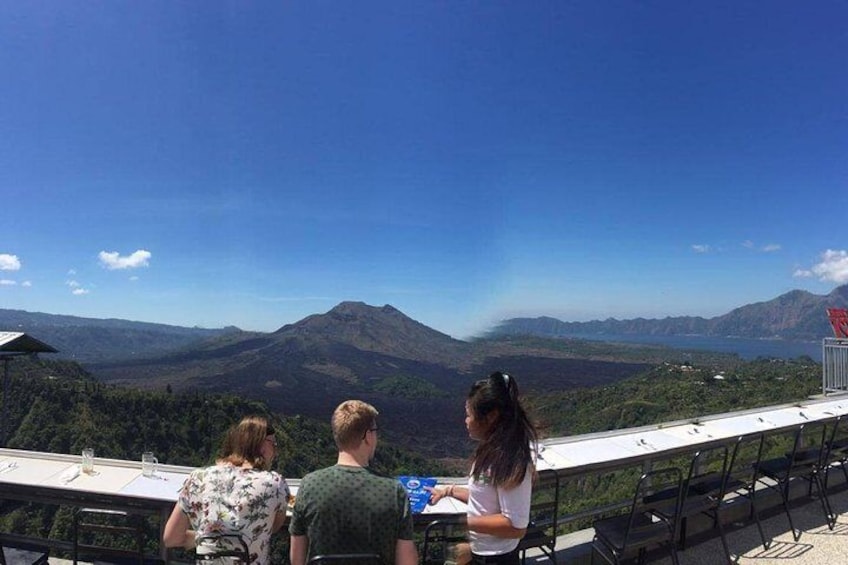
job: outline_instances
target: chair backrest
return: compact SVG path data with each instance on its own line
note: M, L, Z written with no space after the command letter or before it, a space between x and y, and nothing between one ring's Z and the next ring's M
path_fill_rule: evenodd
M630 545L631 538L640 537L640 531L645 525L644 516L650 515L665 522L672 540L676 535L679 519L683 488L682 472L676 467L659 468L643 473L638 481L630 511L628 526L624 536L624 547ZM651 497L656 493L665 493L671 492L672 496Z
M425 528L421 554L420 558L422 565L429 565L442 564L449 558L451 545L467 541L467 528L463 518L450 518L438 519L431 522Z
M826 462L832 462L841 461L848 457L848 416L842 415L832 420L830 433L827 436L827 442Z
M131 512L106 508L89 508L76 508L73 518L73 541L72 554L74 562L80 561L80 555L84 555L93 560L122 558L143 564L145 557L145 526L143 516Z
M383 565L382 559L378 554L368 553L361 553L357 554L333 554L317 555L310 558L307 565L331 565L335 564L344 565Z
M530 509L530 521L525 535L519 543L519 549L524 550L536 547L547 547L553 550L556 540L559 511L559 478L556 472L552 470L543 470L538 473L533 488L533 496Z
M765 433L761 432L753 435L743 435L738 437L729 464L729 471L728 476L733 479L736 479L747 485L752 485L759 472L758 470L759 464L762 460L765 453Z
M795 434L794 439L793 446L791 454L787 454L791 459L791 470L804 469L818 465L823 465L827 452L827 427L826 422L810 422L799 426Z
M727 445L722 444L703 448L697 451L691 460L687 476L684 483L684 492L688 495L693 494L714 496L719 500L723 495L727 481L729 466L729 450Z
M195 553L197 562L205 562L216 561L220 563L250 563L250 556L248 544L241 535L233 533L210 533L197 536L195 540L196 544Z

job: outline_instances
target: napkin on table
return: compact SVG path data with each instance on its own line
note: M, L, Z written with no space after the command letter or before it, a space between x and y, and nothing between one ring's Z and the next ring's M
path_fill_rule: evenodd
M66 484L71 482L79 476L80 472L80 465L74 465L62 473L60 479L62 483Z

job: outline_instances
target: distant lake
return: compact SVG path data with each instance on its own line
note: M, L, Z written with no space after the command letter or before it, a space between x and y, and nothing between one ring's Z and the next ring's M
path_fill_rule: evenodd
M572 334L571 337L596 341L662 345L678 349L694 349L738 354L742 359L751 360L761 356L787 359L791 359L806 355L818 362L822 362L822 343L810 341L795 341L772 339L758 339L702 336L675 336L624 334Z

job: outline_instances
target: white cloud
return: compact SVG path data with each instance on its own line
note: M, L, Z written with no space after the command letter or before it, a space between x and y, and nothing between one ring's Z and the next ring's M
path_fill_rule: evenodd
M782 245L775 243L769 243L762 246L758 250L765 253L770 253L778 251L782 249ZM745 248L752 250L757 250L757 246L755 244L752 240L745 240L741 245Z
M800 269L796 269L793 274L794 277L805 278L809 278L813 276L813 274L810 270Z
M140 249L127 256L120 256L118 252L111 252L101 251L98 256L102 266L110 270L115 270L130 269L149 266L149 261L152 255L149 251Z
M75 269L70 269L67 274L69 275L67 276L75 276L77 273Z
M711 251L711 247L709 245L703 244L694 244L690 246L692 250L697 253L707 253Z
M21 283L21 286L26 287L32 287L32 285L31 281L27 280Z
M17 284L16 281L8 279L0 279L0 286L13 286Z
M73 295L84 295L89 293L90 291L82 287L81 283L75 280L71 279L64 282L70 288Z
M6 254L0 254L0 270L9 271L16 271L21 269L21 263L19 259L16 255Z
M138 281L139 279L139 277L134 275L134 276L129 277L129 280L133 282Z
M809 270L823 282L832 282L838 284L843 284L848 283L848 251L842 250L834 250L828 249L822 253L820 262L815 265Z

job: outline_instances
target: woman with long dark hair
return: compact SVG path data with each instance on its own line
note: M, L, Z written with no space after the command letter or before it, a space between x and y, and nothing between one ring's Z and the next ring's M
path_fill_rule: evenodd
M534 451L537 440L536 431L520 401L518 386L514 378L505 373L495 372L486 379L474 382L466 400L466 425L470 437L478 442L471 459L471 468L467 486L450 485L432 489L431 505L448 495L468 504L467 522L473 564L504 564L517 565L519 561L517 546L528 526L534 467Z

